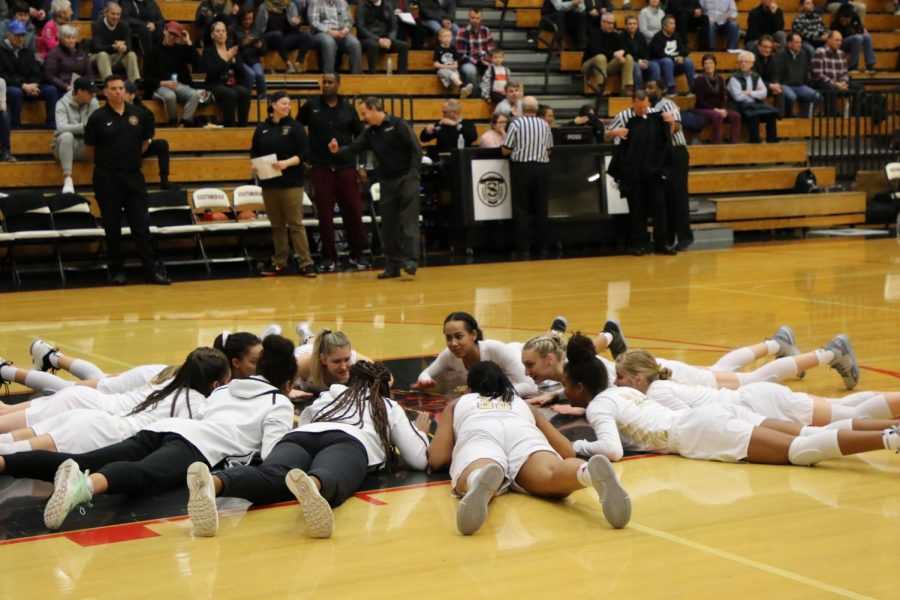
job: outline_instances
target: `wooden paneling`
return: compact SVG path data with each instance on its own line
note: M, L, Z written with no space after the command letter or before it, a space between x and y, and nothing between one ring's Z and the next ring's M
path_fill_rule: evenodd
M723 169L695 170L689 174L689 192L694 195L786 190L792 189L795 184L796 176L806 167L781 167L777 168L745 169ZM832 185L835 181L835 170L831 167L814 167L813 171L816 175L819 185L824 186Z
M243 152L249 149L253 132L252 128L235 128L218 129L182 128L157 128L155 137L167 140L173 153L184 152L217 152L232 151ZM21 130L12 132L12 146L15 150L16 155L49 155L54 132L47 130Z

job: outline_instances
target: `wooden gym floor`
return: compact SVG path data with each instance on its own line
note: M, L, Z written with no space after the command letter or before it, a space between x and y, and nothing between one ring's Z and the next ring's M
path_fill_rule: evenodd
M379 478L373 485L386 488L360 494L338 509L336 537L323 541L303 538L294 505L249 510L242 501L221 500L225 512L219 538L193 540L180 498L162 512L157 501L104 500L84 515L73 514L62 534L50 535L37 524L48 485L0 478L0 496L17 486L0 504L0 598L390 598L421 597L599 598L611 593L624 598L896 598L900 583L900 457L884 451L807 468L716 464L671 457L639 457L616 466L635 504L632 524L625 530L613 531L603 521L594 492L583 491L558 504L514 494L497 499L485 528L472 538L462 538L454 530L455 501L442 477ZM745 245L730 250L689 252L675 257L615 257L422 269L415 282L377 282L374 273L332 275L309 281L298 278L230 280L179 284L169 288L133 287L23 293L0 296L0 356L26 366L31 336L41 336L111 372L144 362L178 362L194 345L207 344L220 329L259 331L267 322L280 322L288 332L302 319L348 331L359 351L405 369L398 383L408 384L419 364L405 359L432 355L442 348L441 322L452 309L473 311L491 339L522 340L545 329L555 314L567 315L572 329L596 331L607 317L620 318L631 347L645 347L663 356L706 364L731 347L757 342L785 323L793 325L802 349L812 349L840 331L850 334L863 368L859 390L900 388L900 245L892 240L814 241ZM822 368L791 384L796 389L834 396L843 393L838 375Z

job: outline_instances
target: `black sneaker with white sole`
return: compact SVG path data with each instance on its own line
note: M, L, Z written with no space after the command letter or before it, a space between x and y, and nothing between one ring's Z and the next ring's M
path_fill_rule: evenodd
M621 326L617 320L608 320L604 325L603 332L612 335L612 340L608 346L608 351L609 350L614 359L626 352L628 348L627 343L622 332Z

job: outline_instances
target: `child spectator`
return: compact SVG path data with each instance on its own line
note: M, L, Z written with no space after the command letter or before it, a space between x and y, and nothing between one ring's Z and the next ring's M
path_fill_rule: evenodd
M473 84L463 84L459 71L460 54L452 44L452 32L448 29L441 29L438 34L438 42L433 55L433 65L437 71L437 75L445 89L452 87L458 91L461 98L466 98L472 94Z
M508 83L513 77L512 73L509 68L504 66L505 52L501 49L495 49L491 54L491 63L482 77L481 88L482 97L487 101L495 105L503 101L506 97L506 88Z

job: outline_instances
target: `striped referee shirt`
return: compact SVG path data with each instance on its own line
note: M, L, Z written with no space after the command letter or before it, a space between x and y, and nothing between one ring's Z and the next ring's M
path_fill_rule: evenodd
M608 131L619 128L625 128L627 124L635 115L633 108L627 108L616 115L607 128ZM680 112L676 104L667 98L663 98L655 106L651 108L650 112L672 112L677 122L681 123L681 117ZM681 127L677 132L673 133L673 146L686 146L686 139ZM618 144L621 140L617 137L613 144Z
M525 115L515 119L510 123L503 146L511 150L510 160L514 162L532 162L549 163L550 150L553 146L552 133L550 127L545 120L533 115Z

